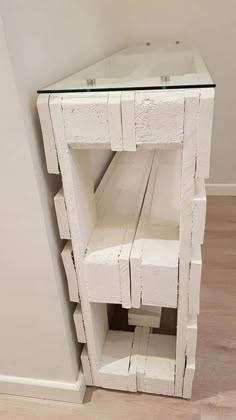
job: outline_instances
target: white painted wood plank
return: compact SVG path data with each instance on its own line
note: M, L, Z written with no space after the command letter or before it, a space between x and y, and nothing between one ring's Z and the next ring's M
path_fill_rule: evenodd
M193 315L199 314L200 306L200 292L201 278L202 266L201 249L200 245L196 244L192 244L192 252L190 272L189 295L189 313Z
M129 258L137 224L142 204L143 197L151 168L153 152L138 152L135 154L130 154L124 153L119 155L113 168L113 171L97 203L97 224L88 244L85 259L85 272L90 302L122 303L123 307L130 307L130 287Z
M206 198L205 181L202 179L195 179L194 197L193 204L193 223L192 240L193 244L203 244L204 240L205 227L206 213Z
M197 151L196 174L196 178L209 178L210 158L211 140L212 134L213 114L214 108L214 104L215 88L205 88L201 89L200 96L200 103L199 124L197 140Z
M177 301L178 266L179 248L179 217L180 195L181 169L181 150L173 151L157 151L155 155L154 161L141 215L130 257L131 275L132 306L137 309L141 304L158 306L177 307Z
M135 95L135 122L136 144L144 143L146 144L161 143L181 143L183 139L184 103L184 91L180 90L181 91L170 90L172 91L138 91Z
M121 96L122 110L122 118L123 140L123 150L128 151L136 151L135 125L135 92L131 91L124 91Z
M132 347L134 337L134 333L130 332L120 331L116 331L110 330L107 334L106 339L103 350L99 372L100 374L101 386L105 388L124 390L127 391L128 389L128 380L130 363Z
M195 315L196 316L189 315L188 320L187 332L186 349L186 366L184 379L183 396L185 398L191 398L193 378L194 378L195 366L195 362L197 342L197 316Z
M128 324L134 326L147 327L154 328L158 328L160 327L161 317L162 308L157 306L148 306L142 305L139 309L133 308L129 309L128 314Z
M87 345L85 343L80 357L83 370L84 378L86 385L91 386L93 385L92 375L91 372L91 368L89 360Z
M129 371L128 382L128 390L131 392L137 392L137 372L138 360L138 356L140 352L141 341L142 333L142 328L140 327L136 327L135 329L133 343L131 351L131 359Z
M68 95L63 97L62 102L62 106L64 125L65 135L66 141L68 145L79 144L77 145L86 144L93 144L101 146L107 146L111 144L109 126L108 105L108 92L97 92L95 93L88 93L78 94L72 96Z
M192 387L195 371L195 364L187 364L185 372L184 382L183 393L183 398L190 399L192 394Z
M122 151L123 149L123 137L121 121L121 92L109 92L108 107L108 112L109 126L111 142L111 149L114 151Z
M176 371L175 396L183 396L183 381L185 365L186 331L187 327L188 307L188 293L190 273L191 248L192 232L192 203L194 195L195 154L197 138L197 133L199 110L199 89L185 90L185 110L184 133L183 161L182 166L181 204L180 221L180 252L179 275L179 294L178 299L177 322L176 362Z
M144 380L145 392L157 394L170 395L174 395L175 368L176 362L175 358L176 348L176 337L172 336L156 334L150 334L147 351L146 361L145 368L145 375Z
M50 95L44 94L38 95L37 105L42 133L46 160L47 170L50 173L55 174L59 174L60 172L55 142L53 129L50 112L49 105L49 101Z
M61 239L70 239L70 232L67 214L66 206L64 196L63 188L61 188L54 198L54 201L57 219L60 236Z
M79 298L79 294L77 276L73 260L73 254L71 241L68 241L65 246L61 254L64 267L66 274L68 285L68 286L70 301L79 303L80 302Z
M140 392L145 392L145 386L144 381L145 371L146 359L148 344L151 329L143 326L142 331L140 346L140 350L137 357L137 390Z
M76 331L77 339L79 343L86 343L86 338L85 334L84 323L82 314L81 305L79 304L77 304L76 308L73 315Z
M50 100L50 109L53 122L55 138L62 176L63 187L71 229L71 236L75 262L76 270L80 277L79 286L83 316L85 322L86 336L93 380L96 386L100 386L100 383L98 371L103 347L108 327L107 313L104 305L91 305L88 300L86 283L84 278L83 265L84 255L89 238L90 238L96 222L96 207L94 195L94 188L90 163L89 152L84 150L75 150L71 151L68 147L67 141L64 130L64 121L62 113L62 100L61 95L51 95Z

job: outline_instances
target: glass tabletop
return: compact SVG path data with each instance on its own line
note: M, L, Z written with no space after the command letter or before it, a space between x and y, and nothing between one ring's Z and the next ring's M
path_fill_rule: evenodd
M216 87L200 54L196 51L183 45L177 41L176 43L166 45L149 44L127 48L87 68L44 88L38 90L38 93L51 93L111 91L157 89L167 89Z

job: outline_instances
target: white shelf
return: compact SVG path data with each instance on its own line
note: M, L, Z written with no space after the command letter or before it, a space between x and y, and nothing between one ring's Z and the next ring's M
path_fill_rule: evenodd
M149 328L136 327L135 332L117 331L109 330L107 334L103 349L99 371L101 384L102 387L106 388L153 393L159 393L165 395L174 395L174 389L175 366L176 362L175 356L176 350L176 337L167 335L152 334Z

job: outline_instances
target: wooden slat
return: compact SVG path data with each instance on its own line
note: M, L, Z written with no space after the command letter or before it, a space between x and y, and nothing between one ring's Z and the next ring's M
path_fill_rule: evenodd
M135 94L135 129L136 143L143 143L147 144L160 143L162 144L167 143L179 143L183 142L184 103L184 90L179 91L173 90L168 91L137 91Z
M54 201L57 219L60 236L61 239L67 239L69 240L71 238L69 226L67 213L64 195L63 189L62 187L54 198Z
M199 123L197 141L197 149L196 172L196 178L209 178L210 158L211 141L212 131L213 116L215 91L214 88L205 88L201 89L200 98L200 104Z
M162 308L158 306L148 306L142 305L139 309L133 308L129 309L128 314L128 324L130 325L143 327L158 328L160 327L161 317Z
M183 381L185 365L186 332L187 328L188 310L188 292L190 273L192 230L193 217L192 214L192 205L194 194L195 153L196 148L199 108L199 89L185 90L185 110L184 133L184 142L183 153L182 172L180 226L180 252L179 275L179 291L178 300L177 323L176 361L176 369L175 396L183 396Z
M72 252L72 246L71 241L68 241L65 246L61 254L64 267L66 274L68 286L70 301L79 303L79 296L78 285L77 276L73 260Z
M53 129L50 112L49 107L49 101L50 95L42 94L38 96L37 105L42 132L44 145L45 154L47 167L48 172L54 174L59 174L60 172L55 142Z
M206 196L205 183L203 179L195 179L194 185L195 185L194 191L193 210L193 221L192 238L192 242L194 245L199 244L203 244L204 238L205 229L206 209Z
M78 304L73 315L76 331L77 339L79 343L86 343L86 338L85 334L84 323L81 308L80 304Z
M131 253L130 261L131 269L131 282L132 304L133 308L139 308L141 304L171 307L177 307L177 301L178 266L179 248L179 218L180 196L181 168L181 150L173 151L157 151L154 160L141 215Z
M138 152L134 154L124 153L115 158L115 164L111 166L113 170L109 177L105 176L106 181L102 181L102 187L100 187L96 195L97 203L97 220L96 227L92 235L88 244L85 259L85 273L90 302L122 303L123 307L130 308L130 285L129 258L145 190L152 164L153 152Z

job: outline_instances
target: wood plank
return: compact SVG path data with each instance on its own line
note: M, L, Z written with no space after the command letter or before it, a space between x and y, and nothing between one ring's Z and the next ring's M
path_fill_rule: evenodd
M129 371L128 382L128 390L131 392L137 392L137 372L138 360L138 356L140 352L141 341L142 333L142 328L140 327L136 327L134 333L133 343L131 351L131 358Z
M91 386L93 385L92 375L91 372L91 368L89 360L87 345L85 343L80 357L83 370L84 377L85 383L86 385Z
M63 188L61 188L54 198L54 201L57 219L60 236L61 239L65 239L69 240L71 238L69 225L66 207L64 196Z
M146 193L144 203L130 257L132 305L135 308L139 308L141 304L148 305L172 307L177 307L177 301L178 266L179 248L179 218L180 196L181 168L181 150L172 150L168 151L156 151L149 182Z
M203 244L204 240L205 227L206 211L206 198L205 181L202 179L195 179L194 185L194 189L193 212L193 221L192 238L192 242L194 245L197 244Z
M193 378L194 378L195 366L196 349L197 343L197 316L195 315L196 316L189 315L188 322L187 330L186 351L186 366L184 378L183 397L186 398L191 398Z
M130 285L129 258L146 186L151 168L153 156L153 152L138 152L135 154L129 154L125 153L121 154L116 158L112 173L109 178L100 189L101 193L98 193L99 201L97 198L97 220L96 227L92 235L88 244L84 261L84 267L90 302L122 303L122 307L130 307Z
M184 132L183 160L182 167L181 196L180 229L180 252L179 275L179 290L178 301L177 324L176 360L176 371L175 396L183 396L183 381L185 365L186 332L187 328L188 310L188 290L189 286L192 237L192 205L194 194L195 155L197 136L199 108L199 89L185 90L185 109Z
M184 90L178 91L174 90L168 91L137 91L135 94L135 128L136 142L139 143L151 144L156 143L179 143L183 142L184 101Z
M133 308L129 309L128 314L128 324L130 325L144 327L154 328L158 328L160 327L161 317L162 308L157 306L148 306L142 305L139 309Z
M212 134L213 114L214 108L214 104L215 88L205 88L201 89L200 96L200 102L199 125L197 139L197 149L196 172L196 178L209 178L210 160L211 140Z
M121 119L121 92L109 92L108 107L108 112L109 126L111 141L111 150L116 151L122 151L123 149L123 137Z
M94 93L90 92L88 93L78 93L71 95L64 96L62 99L62 110L63 114L65 138L68 145L79 144L97 144L101 146L110 146L111 141L109 128L108 103L108 92L98 92Z
M86 338L85 334L84 323L80 304L77 304L76 308L73 315L76 331L77 339L79 343L86 343Z
M144 380L145 392L150 393L160 394L167 395L174 395L175 368L176 364L175 356L176 352L176 337L172 336L156 334L150 334L147 351Z
M68 286L70 301L80 303L79 294L77 276L74 264L73 257L73 253L71 241L68 241L65 246L61 254L64 267L66 274Z
M110 330L107 334L105 343L103 349L99 372L102 387L106 388L122 390L128 391L128 381L130 362L131 355L134 336L134 333L130 332L120 331L114 331Z
M62 99L62 95L50 95L50 111L52 116L56 143L62 176L63 187L71 229L71 236L75 262L76 270L80 277L79 286L79 292L81 299L81 303L86 332L86 336L93 380L95 386L100 386L99 376L98 371L103 347L108 327L106 308L97 304L92 306L89 302L87 292L87 286L84 278L83 265L84 255L88 241L93 231L96 221L96 206L89 151L85 150L70 150L68 147L62 111L63 104Z
M59 174L60 172L58 161L56 146L55 142L53 129L51 117L50 113L49 104L50 95L44 94L38 95L37 105L42 133L43 138L47 169L48 172L54 174Z
M131 91L123 91L121 96L122 112L122 118L123 140L123 150L128 151L136 151L135 125L135 92Z
M189 295L189 312L192 316L193 315L199 314L200 306L200 294L201 278L202 266L201 249L200 245L196 244L196 245L193 244L192 248L192 252L190 272Z
M140 344L140 350L137 357L137 390L140 392L145 392L145 385L144 381L145 371L146 359L148 344L151 329L143 326Z

